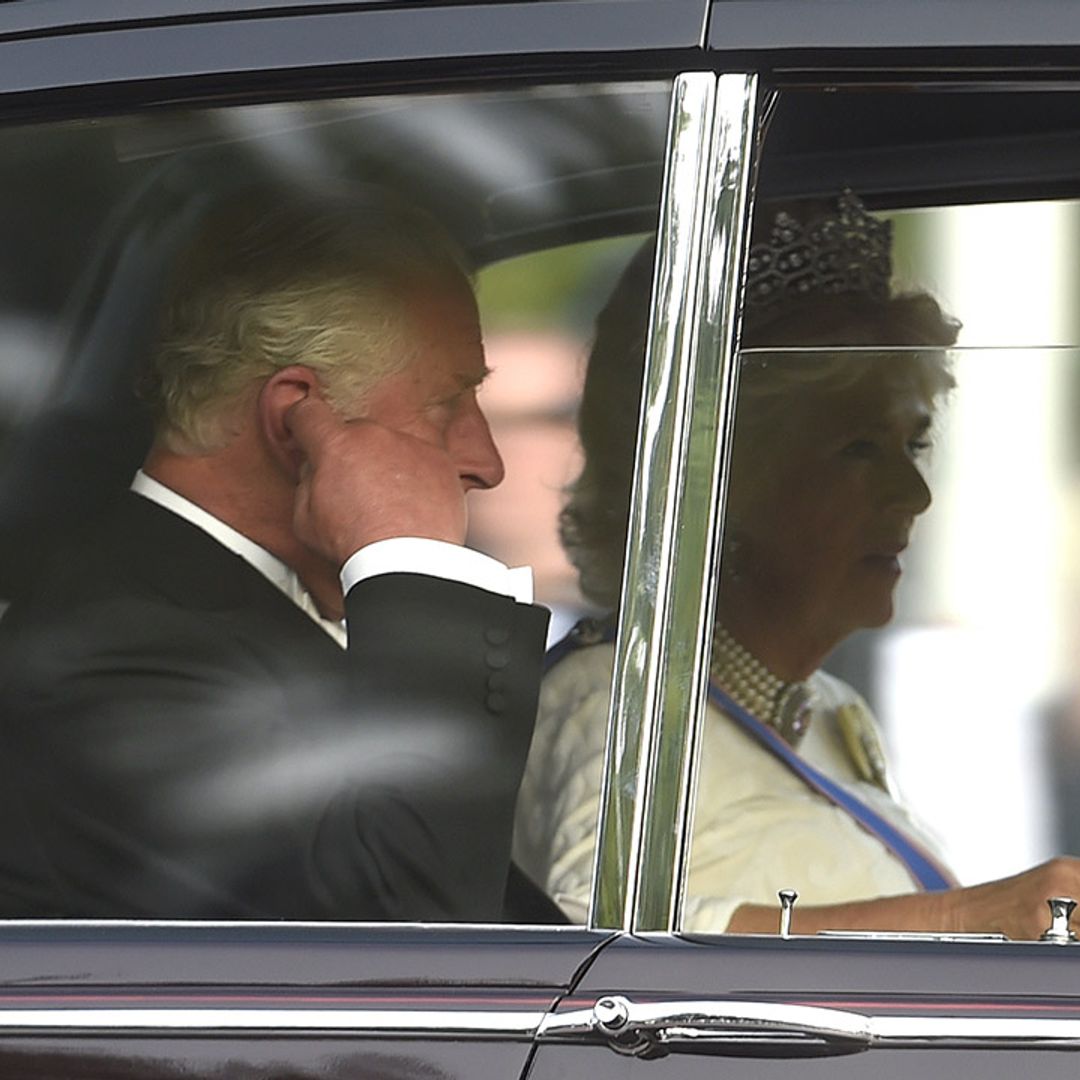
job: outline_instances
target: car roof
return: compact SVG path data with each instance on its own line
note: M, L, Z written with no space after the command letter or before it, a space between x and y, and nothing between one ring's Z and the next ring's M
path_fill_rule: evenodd
M237 0L0 0L0 40L7 36L89 32L97 30L249 20L294 16L354 14L369 10L373 13L415 13L426 8L435 11L447 5L439 0ZM497 14L518 8L525 23L532 22L536 8L550 8L552 25L588 12L590 24L606 24L642 49L659 45L702 46L710 0L470 0L454 5L453 18L471 22L479 40L484 38L484 23ZM572 39L561 47L573 48Z
M712 50L758 63L764 53L773 69L804 63L818 65L831 53L849 53L845 62L868 50L899 50L898 63L912 63L911 54L947 51L953 61L967 53L966 63L978 60L978 53L1009 50L1008 64L1045 66L1050 55L1080 44L1080 5L1073 0L849 0L464 0L449 6L442 0L0 0L0 41L161 27L191 27L213 23L225 25L309 16L354 16L368 13L378 18L429 14L444 27L432 40L442 43L445 56L491 55L506 41L510 52L581 52L613 50ZM445 33L446 25L468 27L469 33L461 38Z
M665 22L683 22L694 31L696 43L723 50L793 50L834 48L1052 46L1080 43L1080 6L1072 0L874 0L693 0L689 3L672 0L604 0L605 18L618 25L629 8L650 8L664 13ZM445 6L421 0L67 0L0 0L0 35L87 31L111 26L241 19L349 11L410 9ZM521 0L467 0L458 6L464 19L498 8L523 7ZM594 0L553 0L560 7L585 6ZM534 6L544 0L528 0Z
M928 48L1011 48L1060 46L1080 43L1080 4L1069 0L858 0L712 0L707 44L711 49L790 51L839 49Z

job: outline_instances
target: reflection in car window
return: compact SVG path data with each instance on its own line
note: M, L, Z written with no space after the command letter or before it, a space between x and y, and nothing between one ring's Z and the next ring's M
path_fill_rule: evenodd
M741 364L708 707L703 728L684 925L687 929L774 932L779 889L798 890L797 933L826 929L997 932L1030 939L1046 929L1045 898L1075 890L1076 862L1037 863L1070 846L1049 831L1055 816L1032 817L1024 800L1061 782L1071 741L1066 668L1047 647L1061 628L1068 472L1059 433L1070 379L1066 352L1003 352L998 359L953 348L969 309L945 307L925 288L894 276L895 235L927 227L909 217L889 225L847 190L830 199L763 201L757 206L748 265ZM596 813L601 778L595 717L606 712L613 648L600 623L594 638L561 659L546 680L523 796L554 810L546 849L518 835L526 864L569 912L587 903L594 845L585 823ZM651 250L647 245L630 264L597 325L580 421L585 463L562 523L586 593L602 604L617 603L630 475L607 462L637 404L612 410L626 365L642 363ZM1037 548L1037 576L998 582L1022 542L1001 513L1001 482L1009 476L1022 488L1023 532ZM1020 450L1022 474L999 439L1005 399L1025 404L1031 442ZM1018 607L1038 627L1027 640L1001 608L1015 589ZM973 892L960 887L1023 872L1020 877ZM977 823L980 844L958 843L968 822ZM956 815L955 800L969 798L978 811ZM1024 389L1014 390L1018 362L1025 365ZM988 775L964 775L977 758ZM1041 731L1058 744L1047 756ZM972 294L943 289L942 300ZM1000 461L990 482L986 461ZM978 443L981 424L993 445Z
M894 537L892 604L825 658L821 670L800 682L809 693L802 735L781 744L753 718L775 715L797 690L759 675L763 663L730 632L719 630L714 685L724 678L734 690L714 689L704 737L687 921L712 930L720 884L737 868L750 889L756 876L762 918L755 924L732 919L729 929L775 929L775 891L794 887L803 905L826 905L803 915L821 927L1003 932L1013 938L1033 938L1047 927L1045 900L1071 881L1072 861L1042 862L1071 847L1058 822L1068 819L1068 703L1072 678L1066 654L1046 652L1046 643L1069 625L1058 589L1068 580L1066 551L1071 471L1061 436L1068 386L1075 373L1075 350L954 350L928 354L946 369L955 385L940 396L930 427L911 445L933 504L923 505L904 544ZM873 520L865 511L888 490L880 478L838 519L811 478L813 446L846 418L841 399L804 445L803 488L783 502L784 544L776 546L791 574L826 579L825 568ZM888 464L870 400L858 412L864 425L844 448L851 471L868 478ZM734 461L726 538L729 572L739 572L738 492L742 485L767 485L770 454L755 463ZM821 350L744 353L742 416L754 409L745 374L759 366L813 371L822 361ZM892 354L863 349L831 355L866 371L864 386L927 353ZM999 430L987 420L1020 409L1039 419L1018 457L998 446ZM1030 516L1021 541L1002 517L1002 478L1012 476L1015 504ZM783 410L780 447L807 439L806 412L793 401ZM938 888L1014 878L975 892L950 890L924 908L917 887L934 889L933 866L945 870ZM888 554L870 529L864 533L865 556L846 560L856 572ZM1031 551L1034 561L1022 587L1005 568L1018 550ZM756 823L741 849L731 838L731 819ZM834 579L827 595L833 604L846 594L842 578ZM868 808L898 828L892 837L865 812ZM750 835L765 845L768 860L753 857ZM1016 391L1018 370L1030 384ZM759 691L771 692L772 714ZM741 866L728 855L742 850ZM935 907L950 921L935 921Z
M863 176L869 197L910 208L889 215L889 262L884 278L890 297L923 293L958 321L956 343L997 352L911 348L949 343L912 310L891 325L832 327L822 339L818 320L758 338L758 298L786 291L785 319L816 291L816 317L851 290L836 278L866 263L875 226L842 213L816 221L772 198L759 201L748 270L740 388L725 530L710 710L704 726L686 926L775 931L779 888L798 890L795 930L862 929L994 932L1030 939L1047 928L1046 898L1076 892L1077 863L1052 857L1076 848L1054 823L1072 817L1057 767L1068 744L1068 613L1069 453L1062 437L1072 384L1072 202L994 204L998 191L1039 194L1027 156L1061 125L1067 103L1028 99L1008 115L1014 136L991 167L974 152L988 102L974 95L922 99L896 128L896 98L862 96L857 127L841 135L827 121L845 102L794 94L780 105L762 157L761 196L780 191L835 137L845 152L816 158L825 171L843 159L843 184ZM945 382L920 388L926 430L900 423L910 405L899 386L873 400L868 388L920 358L945 373ZM765 386L779 373L796 369L807 383L771 416L769 444L747 454ZM814 419L812 401L829 353L858 376L867 397L841 396ZM785 665L783 647L808 619L814 599L833 624L820 635L810 668ZM898 154L883 174L873 143L884 131L901 142L942 148L915 180ZM917 209L920 197L904 187L933 189L936 181L950 204L966 189L982 204ZM882 604L842 627L842 615L870 598L875 569ZM742 590L759 593L749 624L731 602ZM752 504L774 500L771 523ZM732 818L757 824L733 836ZM729 917L731 882L741 903ZM783 714L803 713L796 730ZM756 887L756 909L741 900Z
M814 369L769 362L744 369L735 461L775 462L767 476L731 488L727 576L722 583L714 662L715 683L796 745L811 725L816 739L824 725L812 723L811 706L830 688L800 685L815 669L814 649L830 650L829 635L846 636L850 622L887 617L895 561L912 520L929 501L915 458L925 442L935 400L951 383L946 367L930 358L869 382L829 356ZM820 344L890 342L902 326L911 344L948 345L956 330L928 296L915 295L892 299L888 295L890 245L887 228L871 217L853 195L845 194L836 203L778 208L751 248L746 343L783 343L789 335L812 335ZM630 482L624 453L637 409L608 411L627 370L642 364L652 244L646 244L630 265L598 323L581 422L586 463L564 520L586 592L610 603L617 597ZM563 770L532 758L524 792L561 770L582 796L557 824L560 846L548 866L549 888L559 897L587 889L592 844L582 820L599 792L592 732L613 656L610 645L596 645L565 661L544 694L538 739L555 730L553 759L565 754ZM696 853L689 887L692 898L711 874L710 917L723 929L742 902L761 899L762 888L748 878L767 875L757 852L774 823L760 792L743 797L736 783L754 784L753 761L737 760L729 744L716 754L731 775L713 776L708 733L701 763L713 805L697 805ZM840 526L850 518L861 535L870 532L868 509L856 517L844 500L881 481L868 468L891 480L887 522L872 522L876 536L841 535ZM836 422L827 439L851 476L796 472L823 455L810 443L832 417ZM842 563L851 548L870 539L877 545L867 580L847 580ZM790 671L785 687L732 634L771 656L771 670ZM807 413L796 428L783 408L794 396ZM808 574L799 575L799 545L809 545ZM877 428L887 420L895 428L885 440ZM795 501L806 507L803 520L795 520ZM839 705L857 718L855 700ZM868 773L866 779L885 786L886 777ZM635 386L629 379L622 391L633 400ZM872 407L879 415L870 423L862 415ZM561 687L561 701L554 701L554 681Z
M894 569L898 577L890 619L846 638L823 664L825 676L846 702L858 689L860 722L854 743L846 708L828 709L815 746L809 733L799 755L823 766L829 741L846 788L879 754L891 791L890 805L903 808L903 835L931 851L963 886L1006 878L1073 847L1054 825L1060 810L1042 796L1054 793L1054 773L1044 744L1066 699L1068 669L1058 642L1068 623L1061 601L1069 576L1063 555L1068 533L1068 459L1060 437L1072 371L1071 350L953 350L943 356L954 385L940 400L924 441L921 468L934 501L919 514ZM1048 207L1016 205L901 214L893 220L897 246L909 249L898 280L911 282L913 265L962 323L958 343L1067 339L1067 326L1042 303L1028 307L1029 325L1007 324L980 296L980 279L1002 291L998 265L980 266L975 245L965 272L961 250L949 245L973 218L1009 234L1024 217L1037 228L1027 242L1045 242ZM989 909L976 913L973 894L950 892L949 924L923 920L919 907L898 903L882 913L885 928L1002 931L1013 937L1033 937L1046 928L1045 898L1074 889L1075 863L1056 862L981 894ZM818 848L825 830L808 830L814 814L806 807L788 820L768 847L786 880L769 886L797 888L802 903L826 896L852 869L854 842L833 866ZM863 882L868 897L908 893L913 886L902 878L891 884ZM1020 434L1007 451L1000 445L997 421L1007 414ZM863 868L895 862L894 853L879 840ZM1028 274L1005 275L1018 296L1031 292ZM791 857L795 839L820 856L813 862ZM763 473L746 465L742 481L735 466L733 484L752 482ZM760 354L744 358L749 366L783 359ZM791 772L776 778L768 797L772 800ZM1002 510L1004 491L1019 516ZM840 807L829 829L839 836ZM915 885L920 881L909 864L904 871ZM823 805L803 792L802 802ZM699 801L713 798L702 786Z
M503 559L466 548L467 505L480 505L510 470L544 472L543 455L568 452L565 437L501 455L477 396L491 368L529 371L536 335L499 326L498 356L486 353L475 293L476 269L508 256L655 228L669 87L659 83L442 97L388 98L159 114L28 128L0 134L0 185L7 242L0 298L6 377L0 505L0 705L2 728L0 914L6 917L212 917L550 922L567 918L510 858L511 818L532 730L548 616L496 537L500 509L477 516L470 539ZM508 413L566 418L577 390L564 349L565 384L554 395L525 385ZM597 270L559 288L566 333L586 326ZM550 281L521 275L516 287L541 294Z
M553 611L548 640L555 646L581 618L603 613L581 593L576 572L559 538L559 517L568 488L581 468L576 422L595 312L601 307L627 257L641 244L641 236L627 236L570 245L494 264L478 274L477 287L490 374L480 392L480 400L506 464L507 475L503 483L482 500L476 500L470 512L470 542L510 563L526 563L533 568L536 599Z

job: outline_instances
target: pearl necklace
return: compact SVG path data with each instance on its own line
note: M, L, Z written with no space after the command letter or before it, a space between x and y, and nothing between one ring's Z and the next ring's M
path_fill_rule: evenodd
M715 628L712 651L711 678L741 706L759 720L774 728L792 747L796 747L806 733L811 717L812 694L805 682L784 682L740 644L718 623Z

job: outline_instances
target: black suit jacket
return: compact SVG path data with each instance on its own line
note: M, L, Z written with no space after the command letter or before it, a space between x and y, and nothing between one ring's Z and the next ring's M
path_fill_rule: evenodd
M54 554L39 587L0 619L0 916L277 917L312 919L496 920L503 916L514 800L532 734L547 612L472 587L419 575L390 574L359 583L346 597L349 646L345 651L259 573L190 523L139 496L128 495L116 509ZM531 910L527 899L514 915L543 918L544 904Z

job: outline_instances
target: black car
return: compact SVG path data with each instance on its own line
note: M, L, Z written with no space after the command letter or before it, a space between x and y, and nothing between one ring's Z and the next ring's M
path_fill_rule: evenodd
M10 0L0 6L0 446L0 594L15 601L38 570L43 537L70 528L131 479L148 440L128 385L189 206L255 177L314 192L327 183L389 187L442 222L474 265L492 365L522 380L488 408L509 467L537 473L535 487L474 522L476 544L519 556L499 527L532 505L555 552L555 519L574 473L572 417L596 318L626 264L656 237L645 373L642 382L622 600L616 620L581 598L566 563L538 577L539 597L615 649L609 730L590 899L566 926L193 919L17 919L0 923L0 1074L15 1077L639 1077L1074 1076L1080 1040L1080 995L1067 915L1035 902L1048 939L1022 941L991 933L835 930L801 935L778 915L775 933L730 933L693 915L693 808L712 790L702 755L717 564L721 561L741 363L775 363L800 343L741 349L752 235L783 206L853 193L861 208L891 225L898 280L933 293L964 328L949 355L953 382L931 466L936 503L909 555L908 583L890 627L853 635L825 666L860 690L884 724L901 783L967 883L1004 876L1078 845L1080 723L1076 719L1079 445L1076 440L1080 198L1080 8L1065 0L305 0ZM873 557L892 575L907 537L885 539ZM796 920L815 884L792 879Z

